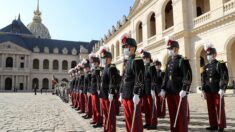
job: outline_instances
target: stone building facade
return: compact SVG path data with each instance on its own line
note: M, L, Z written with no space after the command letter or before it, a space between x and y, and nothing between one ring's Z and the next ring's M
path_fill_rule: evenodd
M75 67L79 63L80 59L88 57L89 52L91 52L92 46L99 41L83 42L79 42L59 40L55 40L51 38L49 31L46 26L42 24L41 17L41 13L39 9L39 2L37 8L34 14L33 21L26 27L21 20L20 17L16 20L15 20L9 25L1 29L0 30L0 91L11 91L15 89L15 88L22 91L31 91L35 88L39 89L43 88L51 90L52 86L51 80L53 74L58 82L63 81L69 81L68 69Z
M142 48L152 54L153 59L159 59L163 64L163 71L168 58L164 37L171 36L180 43L180 54L181 54L189 59L193 70L193 81L191 91L196 92L201 81L200 72L200 63L202 60L207 61L204 50L204 44L209 42L212 43L217 50L218 54L218 60L222 60L226 62L229 70L230 80L230 85L234 79L235 81L235 0L136 0L128 15L129 16L123 16L123 18L115 24L93 48L93 52L99 54L98 51L99 47L103 45L108 46L110 51L114 54L113 64L114 62L122 72L123 66L123 54L121 46L121 38L125 33L136 39L138 44L138 48Z

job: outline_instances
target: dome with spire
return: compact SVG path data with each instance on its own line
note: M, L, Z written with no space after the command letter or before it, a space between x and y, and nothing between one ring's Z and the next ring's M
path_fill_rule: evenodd
M51 37L49 31L46 26L42 23L41 14L40 10L39 9L39 0L38 0L37 7L37 8L34 12L33 22L29 23L27 26L27 27L32 33L38 37L46 39L51 39Z

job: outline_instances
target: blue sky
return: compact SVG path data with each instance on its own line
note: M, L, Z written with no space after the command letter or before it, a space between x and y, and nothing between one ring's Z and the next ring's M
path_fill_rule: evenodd
M79 41L89 41L93 39L99 39L105 35L112 26L112 25L116 25L116 22L121 19L123 15L128 15L129 10L130 6L133 6L135 0L40 0L40 10L42 13L43 24L47 26L53 39L57 39ZM18 16L19 12L21 15L21 19L25 25L26 25L32 21L33 12L36 8L37 0L0 0L0 29L6 26L11 23L13 19Z

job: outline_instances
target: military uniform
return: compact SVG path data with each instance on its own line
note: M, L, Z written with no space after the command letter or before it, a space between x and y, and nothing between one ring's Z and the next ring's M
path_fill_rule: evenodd
M91 76L91 89L90 89L92 104L92 109L93 117L94 125L95 123L97 127L101 125L102 124L102 120L100 108L100 103L98 95L98 92L100 83L99 81L101 68L99 67L94 67L96 68L92 69Z
M132 100L134 94L138 95L141 97L143 93L144 87L144 64L142 58L133 56L130 56L126 63L125 67L124 76L124 80L122 92L122 98L123 98L122 102L124 107L124 111L126 123L126 131L129 132L131 131L132 118L134 115L133 116L134 110L134 104ZM141 112L141 104L139 103L136 108L136 113L134 123L133 131L138 132L140 131L141 132L143 131L143 124Z
M85 98L85 105L86 117L84 118L91 118L92 114L92 108L91 108L92 106L90 93L91 85L90 87L91 79L91 73L89 72L87 73L85 73L84 80L84 87L83 91Z
M179 132L177 131L183 132L188 131L189 111L188 101L186 96L182 98L182 102L181 104L177 122L176 127L176 128L173 127L179 103L180 98L179 94L182 90L188 92L191 84L192 78L192 74L190 65L187 59L186 59L179 55L175 55L169 59L168 64L167 62L166 73L163 81L162 88L165 92L166 90L166 96L169 110L171 131L174 132Z
M81 73L79 81L79 87L80 85L79 89L80 97L79 101L80 111L79 113L85 113L85 93L83 92L84 86L84 75L85 74Z
M222 128L220 129L226 128L226 121L224 105L224 99L222 96L222 101L220 105L220 95L218 94L219 90L225 90L227 86L228 80L228 71L226 66L224 62L220 62L215 59L210 63L208 63L205 67L204 65L204 70L202 74L203 78L202 85L202 89L204 93L205 91L206 96L208 111L209 119L209 123L211 127L213 127L218 128L216 127ZM221 104L221 119L219 124L219 108Z
M115 106L116 98L112 101L110 113L111 112L108 119L109 110L109 107L110 103L108 99L108 95L111 94L115 96L113 97L117 96L117 92L116 92L118 87L117 86L117 74L118 76L117 70L115 66L116 65L110 64L105 67L104 67L101 78L101 86L100 93L101 103L103 116L104 122L103 120L104 127L104 131L110 131L115 132L116 130L116 110ZM108 121L108 128L106 128L107 122Z

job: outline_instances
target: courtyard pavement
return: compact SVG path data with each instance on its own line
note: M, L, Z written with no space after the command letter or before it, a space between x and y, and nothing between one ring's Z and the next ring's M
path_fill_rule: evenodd
M78 114L78 112L70 107L70 103L66 103L62 102L60 98L56 96L49 93L46 93L34 95L33 93L0 93L0 132L101 132L104 130L101 128L95 129L89 124L90 120L83 119L81 114ZM196 132L200 132L204 131L206 132L204 128L208 126L208 118L206 104L205 100L201 99L200 94L190 94L189 96L190 112L191 118L189 127L189 131ZM227 127L224 131L231 132L235 132L235 94L227 94L225 98L226 105ZM158 130L154 131L169 131L169 117L167 112L166 118L159 120ZM117 116L117 132L125 132L125 122L123 122L124 117L123 115L123 111L121 108L121 116Z

